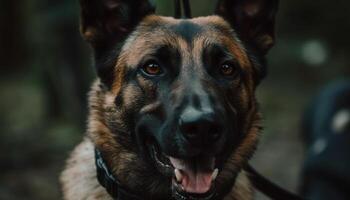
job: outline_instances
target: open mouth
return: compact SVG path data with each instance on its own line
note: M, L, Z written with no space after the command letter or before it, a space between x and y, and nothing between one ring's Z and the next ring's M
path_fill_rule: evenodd
M218 168L216 168L216 161L215 157L211 156L200 156L189 158L184 159L172 157L164 154L160 150L156 144L150 145L150 152L153 159L158 170L164 174L172 177L172 183L173 195L180 196L190 196L196 199L210 199L214 194L214 184L219 172Z

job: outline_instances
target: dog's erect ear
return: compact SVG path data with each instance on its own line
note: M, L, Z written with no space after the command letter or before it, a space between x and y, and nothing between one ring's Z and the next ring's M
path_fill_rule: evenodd
M278 0L219 0L216 9L215 14L222 16L225 20L229 22L234 29L239 35L242 40L257 49L261 54L265 55L268 51L273 45L275 40L275 29L274 31L275 23L275 16L277 12L278 6Z
M84 38L94 46L108 45L108 44L122 40L126 37L141 20L144 17L149 14L154 13L154 6L147 0L80 0L81 8L81 31Z
M91 44L93 48L95 56L95 62L97 73L101 80L106 86L110 86L112 83L114 78L113 71L115 63L115 59L110 59L116 57L120 48L127 37L135 28L140 21L146 16L154 13L155 9L153 5L147 0L80 0L81 10L81 27L80 27L83 38Z

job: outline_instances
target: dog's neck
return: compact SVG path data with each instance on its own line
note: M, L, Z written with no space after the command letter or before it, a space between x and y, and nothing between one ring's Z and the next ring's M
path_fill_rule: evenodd
M100 184L105 188L108 193L113 199L120 200L142 200L142 198L136 195L135 195L130 191L122 186L116 177L112 174L104 160L99 150L95 149L95 162L97 173L97 178Z
M111 197L116 200L143 200L144 198L138 194L129 190L129 189L123 186L120 182L117 177L112 174L101 153L99 150L95 149L95 162L98 182L103 186ZM235 181L234 178L229 186L228 184L227 190L223 190L226 192L219 193L215 193L211 196L202 198L200 198L189 196L182 196L181 194L175 193L168 199L175 200L203 200L222 199L230 192L234 185Z

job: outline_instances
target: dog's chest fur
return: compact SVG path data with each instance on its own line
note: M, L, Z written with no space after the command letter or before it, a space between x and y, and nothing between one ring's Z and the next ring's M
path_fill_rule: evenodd
M94 152L94 146L89 138L85 138L75 149L72 153L67 163L67 167L62 174L61 179L62 184L63 182L63 191L65 200L113 200L103 187L98 183L96 176L96 172ZM251 185L245 172L241 172L237 178L235 185L232 189L231 193L226 196L224 200L249 200L253 199L253 193Z

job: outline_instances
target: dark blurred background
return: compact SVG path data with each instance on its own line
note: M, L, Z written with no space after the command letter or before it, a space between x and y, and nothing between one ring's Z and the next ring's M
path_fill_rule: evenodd
M0 199L9 200L25 199L30 200L53 199L61 199L58 177L64 166L65 160L72 149L81 139L84 133L86 117L86 95L95 76L88 45L83 42L79 34L79 6L77 0L40 0L22 1L0 0L0 112ZM279 40L269 56L269 74L258 90L258 96L264 116L264 133L258 151L253 160L253 164L264 174L274 181L291 190L297 191L300 169L303 158L303 149L299 130L302 113L308 101L326 84L334 80L347 78L350 74L350 39L350 22L349 13L350 1L345 0L331 1L322 0L314 1L290 0L292 1L281 1L278 17L277 35ZM214 0L192 0L194 15L208 15L213 10ZM173 1L157 0L159 13L173 15Z

